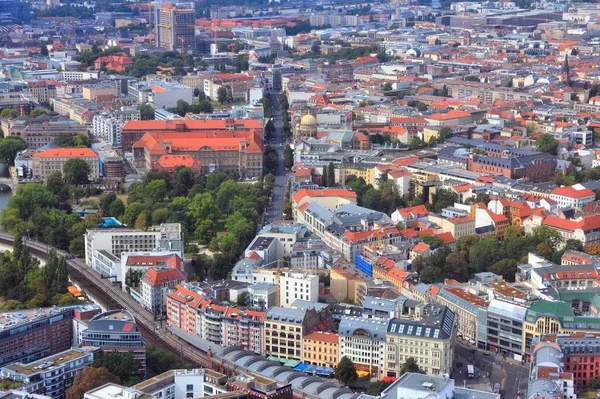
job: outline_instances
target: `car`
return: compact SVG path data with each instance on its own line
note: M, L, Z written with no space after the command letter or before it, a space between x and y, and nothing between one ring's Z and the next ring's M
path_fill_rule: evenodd
M497 394L501 393L500 392L500 385L499 383L495 383L494 385L493 392Z

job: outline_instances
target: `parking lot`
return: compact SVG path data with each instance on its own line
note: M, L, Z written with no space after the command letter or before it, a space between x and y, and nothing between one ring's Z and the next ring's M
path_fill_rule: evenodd
M523 365L519 362L488 352L480 350L476 350L472 347L461 342L457 342L455 349L455 357L452 376L456 385L489 392L499 390L503 398L516 399L526 392L529 373L529 364ZM467 365L474 365L474 378L468 378L467 371Z

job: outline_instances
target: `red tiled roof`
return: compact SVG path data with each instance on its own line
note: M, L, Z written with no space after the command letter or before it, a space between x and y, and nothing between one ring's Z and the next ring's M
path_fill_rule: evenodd
M468 302L477 306L487 306L488 302L484 300L484 299L461 288L443 288L448 292Z
M322 342L337 343L339 342L339 336L333 332L315 331L303 336L303 340L322 341Z
M413 252L418 252L422 253L427 251L431 247L427 244L422 242L420 242L416 244L412 249Z
M357 194L349 190L343 189L321 189L313 190L304 188L299 190L294 196L294 200L297 204L303 198L307 196L312 197L333 197L352 198L356 198Z
M56 149L50 149L43 151L34 153L32 157L43 158L66 157L80 158L78 157L96 157L98 156L92 149L88 148L58 148Z
M142 276L142 281L147 283L153 287L175 281L181 282L185 280L184 276L178 269L170 268L163 268L159 269L155 268L151 268L145 271L147 272Z
M577 219L565 219L550 215L546 216L543 221L542 224L551 228L568 231L574 231L578 229L585 231L600 229L600 215L590 214L591 215L586 215Z
M592 190L579 185L574 186L558 187L552 190L551 194L554 195L563 196L571 198L582 198L596 195ZM582 187L578 190L577 187Z

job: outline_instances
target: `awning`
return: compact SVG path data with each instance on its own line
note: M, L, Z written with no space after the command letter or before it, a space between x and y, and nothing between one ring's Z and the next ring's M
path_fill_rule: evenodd
M286 359L283 365L288 367L292 367L293 368L297 366L301 363L301 361L294 359L288 359L287 361Z
M300 371L304 371L305 373L310 374L317 374L325 376L329 376L333 374L334 370L333 369L328 367L318 366L310 364L305 364L303 368L300 370L297 368L294 370Z
M308 364L304 363L300 363L293 369L296 371L304 371L308 366Z

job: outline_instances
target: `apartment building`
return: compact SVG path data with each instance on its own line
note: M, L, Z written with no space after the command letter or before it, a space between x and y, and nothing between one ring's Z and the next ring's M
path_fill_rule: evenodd
M266 283L279 286L279 294L276 299L278 306L289 306L297 299L312 301L317 301L319 293L319 277L315 274L291 272L280 272L279 274L275 268L263 269L258 269L254 264L250 264L244 259L237 263L232 272L231 280L253 284Z
M386 337L386 332L390 321L382 319L371 319L359 317L343 317L340 322L338 332L340 342L339 345L339 353L340 359L346 357L352 360L359 375L366 375L373 377L380 378L384 376L384 360Z
M89 173L88 177L90 181L96 181L100 178L99 165L99 160L98 155L91 148L59 148L55 149L50 149L34 153L33 156L33 178L44 180L54 172L60 172L64 174L63 168L68 161L74 159L82 159L89 165Z
M86 262L90 267L94 267L93 257L102 250L107 251L114 256L118 258L125 252L153 252L163 250L175 253L181 258L183 257L182 237L180 224L176 223L165 223L158 226L153 226L150 231L144 231L132 229L88 229L84 235L85 247L85 258Z
M226 382L228 376L209 369L178 369L168 371L141 382L131 387L127 387L113 383L104 384L85 393L82 399L132 399L136 398L171 399L176 399L199 398L217 396L227 392Z
M73 348L41 359L34 362L27 363L17 362L6 365L0 369L0 374L2 378L7 378L25 384L18 390L33 394L37 394L46 395L55 399L63 398L67 389L72 385L75 375L85 368L91 365L93 361L93 352L83 349Z
M303 338L305 334L313 329L319 320L318 314L312 309L308 310L300 309L292 309L280 307L273 307L267 311L264 321L264 336L265 342L264 346L265 354L282 359L288 359L303 360Z
M385 339L386 343L384 369L384 376L401 377L401 368L408 357L413 357L421 369L430 375L437 375L441 376L451 373L453 364L456 327L457 322L454 312L444 306L440 306L429 304L417 303L412 306L409 305L410 311L398 318L394 318L390 321Z
M124 122L119 120L115 117L107 113L102 113L104 114L94 115L92 123L92 131L94 137L101 138L115 147L120 147L121 143L121 133Z
M141 331L137 328L134 316L128 310L112 310L96 315L89 320L79 333L78 342L79 346L97 347L106 352L120 352L127 353L132 352L134 357L139 363L139 369L143 371L146 366L146 354L145 343L142 337Z
M265 347L264 331L263 326L265 316L265 312L253 310L242 310L233 307L229 307L224 314L222 321L223 341L222 345L226 347L234 345L240 346L252 352L259 354L264 353Z
M41 80L39 81L31 81L27 83L28 87L28 91L41 103L49 103L50 99L56 97L56 84L51 81Z
M178 268L158 267L152 267L145 272L140 281L140 290L141 304L147 309L155 315L160 316L166 315L166 302L165 297L167 292L172 289L177 285L185 282L185 275Z
M277 249L277 259L281 259L285 256L290 257L297 241L311 234L304 224L282 220L265 225L260 231L257 236L264 237L271 237L276 239Z
M328 331L313 331L303 337L303 354L302 361L305 363L324 367L335 368L339 360L339 337L336 333Z

